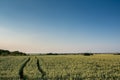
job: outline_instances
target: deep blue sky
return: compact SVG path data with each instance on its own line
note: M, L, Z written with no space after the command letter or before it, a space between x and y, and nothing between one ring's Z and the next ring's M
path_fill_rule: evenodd
M0 0L0 49L19 50L25 52L120 52L120 0Z

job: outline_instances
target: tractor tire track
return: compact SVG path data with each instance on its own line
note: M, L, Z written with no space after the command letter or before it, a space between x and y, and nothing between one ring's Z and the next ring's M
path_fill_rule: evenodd
M41 67L40 66L38 57L37 59L36 57L37 61L37 66L40 73L41 71L42 76L41 77L43 80L46 74L46 71L45 73Z
M20 80L24 80L24 68L29 61L30 61L30 56L23 64L20 69L19 72Z

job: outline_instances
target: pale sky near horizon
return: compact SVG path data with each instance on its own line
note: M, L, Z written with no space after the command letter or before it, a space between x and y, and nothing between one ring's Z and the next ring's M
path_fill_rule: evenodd
M80 52L120 52L120 0L0 0L0 49L7 49L11 51L18 50L23 52L34 53L45 52L43 53L50 52L56 52L60 53L62 52L64 53L69 52L73 53Z

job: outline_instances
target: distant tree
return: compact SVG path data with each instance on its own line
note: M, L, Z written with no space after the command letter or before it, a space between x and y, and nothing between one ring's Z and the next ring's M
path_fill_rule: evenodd
M59 55L56 53L48 53L45 55Z
M84 56L89 56L93 55L93 53L83 53Z
M26 54L22 52L16 51L11 52L7 50L0 49L0 55L3 56L12 55L16 56L17 55L26 55Z
M120 53L116 53L113 55L120 55Z
M27 55L25 53L17 51L13 51L12 53L11 51L11 55L15 55L13 56L18 55Z
M10 53L10 51L6 50L4 50L0 49L0 55L4 55L3 56L11 54Z

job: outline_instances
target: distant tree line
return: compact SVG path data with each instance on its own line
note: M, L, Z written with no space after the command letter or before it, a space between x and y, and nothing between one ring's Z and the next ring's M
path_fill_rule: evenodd
M47 53L45 54L39 54L42 55L80 55L87 56L91 56L95 54L111 54L116 55L120 55L120 53Z
M44 55L80 55L89 56L94 55L94 53L48 53Z
M7 55L16 56L18 55L23 56L27 54L22 52L17 51L9 52L11 51L7 50L0 49L0 56L9 56Z
M89 56L93 55L93 53L83 53L84 56Z
M120 53L116 53L113 55L120 55Z

